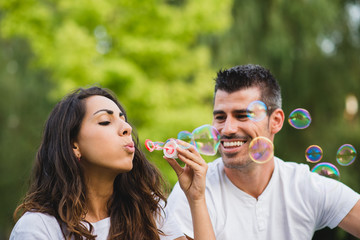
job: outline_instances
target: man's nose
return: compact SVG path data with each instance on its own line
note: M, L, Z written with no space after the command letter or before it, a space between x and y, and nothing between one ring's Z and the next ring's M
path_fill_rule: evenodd
M232 118L233 117L228 117L225 122L224 126L221 131L221 134L225 135L229 135L233 134L237 132L237 123L236 119Z

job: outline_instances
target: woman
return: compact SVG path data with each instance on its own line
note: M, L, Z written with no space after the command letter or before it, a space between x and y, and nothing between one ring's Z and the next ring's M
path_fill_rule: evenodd
M11 234L10 239L147 239L151 240L162 239L186 239L178 229L170 213L164 211L166 200L162 192L163 181L157 169L147 161L138 144L138 140L128 122L124 109L109 90L96 87L86 89L78 89L58 103L50 114L45 127L42 142L37 155L30 188L23 202L15 211L14 216L22 214ZM215 239L205 201L205 178L207 166L199 154L191 147L178 148L178 158L187 164L183 169L174 159L166 159L174 169L191 206L194 223L195 239Z

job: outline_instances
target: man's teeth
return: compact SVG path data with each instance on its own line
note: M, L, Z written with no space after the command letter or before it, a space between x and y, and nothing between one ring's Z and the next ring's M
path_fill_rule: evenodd
M233 142L223 142L224 147L242 146L244 143L245 142L239 141L235 141Z

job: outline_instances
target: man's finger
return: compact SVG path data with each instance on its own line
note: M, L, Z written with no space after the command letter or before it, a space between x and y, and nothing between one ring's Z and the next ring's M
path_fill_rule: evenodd
M174 170L178 177L179 176L182 174L183 170L183 169L176 160L172 158L168 158L164 156L163 158L166 160L167 160L167 161Z

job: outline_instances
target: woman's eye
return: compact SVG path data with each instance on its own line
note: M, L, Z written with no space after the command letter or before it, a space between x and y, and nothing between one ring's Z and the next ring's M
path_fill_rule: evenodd
M125 114L121 112L120 112L119 116L122 120L126 121Z
M103 125L103 126L111 124L110 123L110 121L103 121L98 123L100 124L98 125Z

